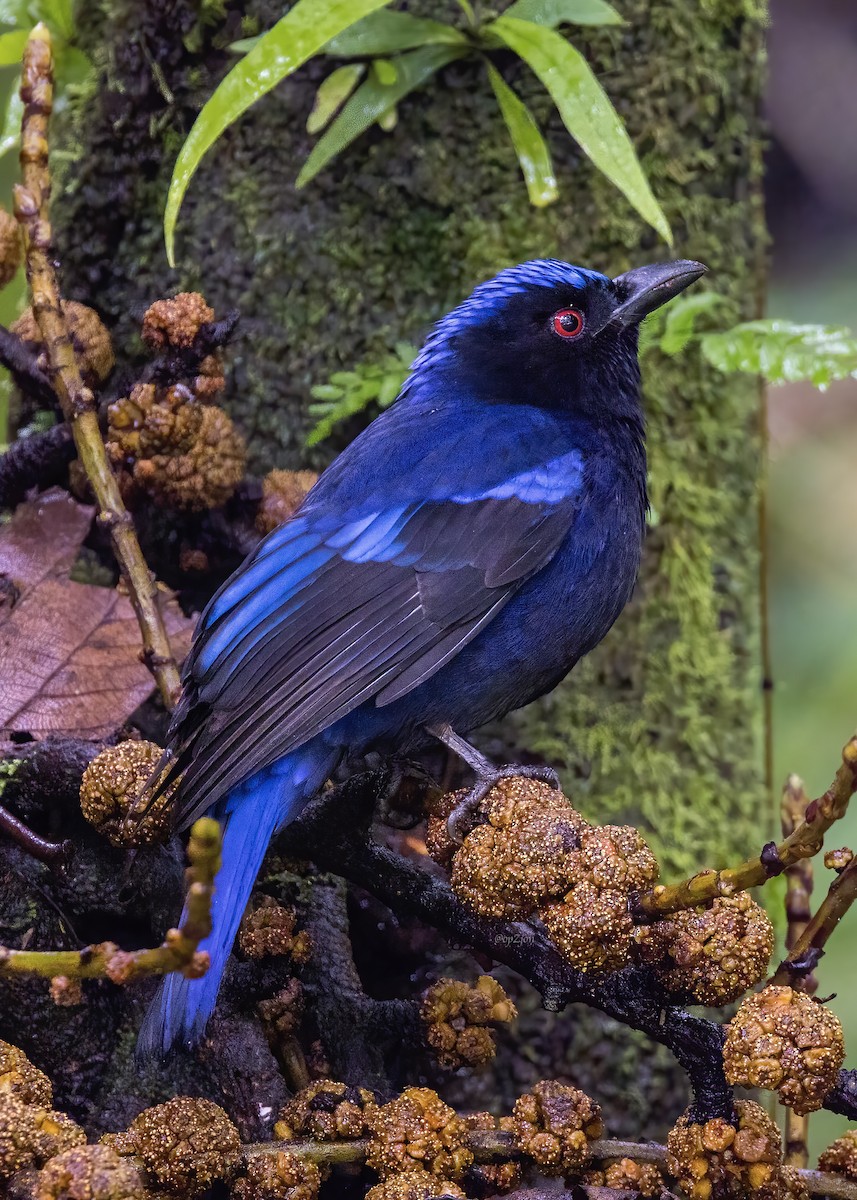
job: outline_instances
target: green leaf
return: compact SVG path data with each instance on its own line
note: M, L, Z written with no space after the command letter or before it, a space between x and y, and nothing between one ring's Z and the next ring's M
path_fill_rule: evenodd
M316 134L321 132L351 94L365 71L365 65L358 63L344 65L336 69L322 82L317 91L313 106L306 123L307 133Z
M26 30L16 30L0 35L0 66L6 66L20 64L29 35Z
M19 146L23 113L23 105L19 97L20 81L20 76L15 82L9 95L0 133L0 156Z
M370 12L380 8L387 0L298 0L284 17L256 43L252 50L232 68L203 107L182 147L175 165L168 195L164 219L165 239L169 264L174 267L174 233L180 206L190 181L204 155L223 132L250 106L325 46L331 38Z
M696 335L696 321L698 316L719 307L732 304L727 297L719 293L710 291L696 293L680 297L668 304L663 311L665 315L663 332L660 338L659 347L664 354L673 355L681 352Z
M338 57L354 57L383 55L431 44L468 45L467 40L462 33L453 26L427 19L418 18L404 12L382 9L359 21L348 30L332 39L324 48L324 53Z
M405 96L424 82L441 67L463 53L461 46L435 45L415 50L396 58L397 78L394 85L384 86L372 77L368 78L353 95L313 149L298 175L296 186L301 189L316 176L327 164Z
M624 23L622 17L615 8L604 0L517 0L503 13L505 17L530 21L536 24L552 28L564 23L583 25L614 25Z
M73 9L73 0L38 0L33 9L34 16L47 24L66 41L72 40L75 33L75 25Z
M558 190L549 149L540 132L532 115L527 107L506 83L498 71L488 62L489 78L516 152L526 184L531 204L536 207L543 207L558 199Z
M550 93L566 127L598 169L613 182L645 220L649 222L667 242L671 242L671 232L663 211L652 193L631 141L616 111L582 55L557 32L530 22L502 16L487 27L527 63Z
M701 349L706 359L720 371L760 374L771 384L801 381L808 381L822 389L832 382L857 373L857 340L848 328L798 324L777 318L744 323L724 332L704 334L700 340Z

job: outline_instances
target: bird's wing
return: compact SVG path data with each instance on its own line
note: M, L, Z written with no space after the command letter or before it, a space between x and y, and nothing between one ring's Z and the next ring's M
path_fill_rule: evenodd
M363 508L359 513L332 511L322 496L271 536L213 599L202 619L185 671L185 695L173 721L171 778L183 771L178 819L186 824L247 775L275 761L372 698L381 706L402 697L441 668L494 617L518 587L551 559L572 525L581 497L583 473L580 454L565 452L552 461L510 476L502 482L437 499Z

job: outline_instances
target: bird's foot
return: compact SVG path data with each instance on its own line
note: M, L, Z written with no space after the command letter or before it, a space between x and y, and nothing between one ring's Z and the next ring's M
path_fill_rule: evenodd
M520 777L541 781L558 791L560 784L558 773L548 766L509 764L502 767L492 768L488 771L480 772L476 783L454 807L447 818L447 827L450 838L459 846L474 824L473 819L481 803L496 784L506 779Z
M546 783L555 790L559 790L560 784L558 773L549 766L513 764L497 767L490 763L478 750L452 730L450 725L426 726L428 733L443 743L475 772L477 780L472 789L454 806L447 820L447 827L451 839L460 845L469 829L473 827L473 818L483 799L497 783L505 779L516 777L538 780Z

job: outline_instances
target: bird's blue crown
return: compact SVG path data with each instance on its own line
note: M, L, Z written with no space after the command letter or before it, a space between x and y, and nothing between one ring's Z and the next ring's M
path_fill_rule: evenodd
M578 267L558 259L535 259L502 270L495 276L478 285L469 296L436 324L412 366L412 371L415 376L424 368L436 365L449 357L447 343L455 334L484 322L500 312L511 298L536 289L564 288L579 291L592 282L602 286L611 283L608 277L594 270Z

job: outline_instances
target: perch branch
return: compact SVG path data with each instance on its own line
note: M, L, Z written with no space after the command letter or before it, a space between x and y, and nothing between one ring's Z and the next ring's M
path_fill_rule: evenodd
M313 952L302 973L305 985L313 998L313 1010L335 1077L351 1085L367 1087L383 1092L391 1089L384 1067L384 1051L390 1043L420 1046L423 1040L417 1002L375 999L366 994L354 961L350 936L345 884L336 878L329 882L318 879L311 890L306 909L306 926L312 940Z
M845 815L851 797L857 789L857 734L846 743L842 753L842 762L830 786L823 795L809 804L802 820L790 835L779 844L771 843L756 857L735 868L703 871L674 885L658 885L640 895L638 905L640 913L653 917L710 902L716 898L759 886L797 862L815 855L821 848L824 835L834 823Z
M627 968L602 979L575 970L540 931L531 925L480 918L463 907L448 886L391 851L376 844L369 832L374 804L384 779L381 773L356 776L338 788L317 797L285 834L290 846L302 856L368 890L397 912L412 914L444 934L452 942L474 948L517 971L543 995L545 1007L555 1012L574 1002L582 1002L648 1034L654 1040L669 1047L690 1078L696 1098L696 1112L700 1119L732 1115L732 1092L724 1076L722 1062L722 1031L720 1026L678 1009L651 972L644 968Z
M190 864L186 914L179 928L169 930L162 945L156 948L126 952L109 942L89 946L79 951L26 951L0 947L0 975L33 974L49 978L64 976L70 979L108 978L119 985L141 976L179 971L189 978L199 978L208 968L208 955L198 951L199 944L211 931L211 904L215 876L220 867L221 835L218 823L210 818L201 818L192 827L188 848Z
M32 857L50 866L60 866L69 861L73 848L72 842L68 840L58 843L47 841L35 833L0 804L0 831L24 850Z
M53 93L53 69L50 34L41 23L31 33L24 52L21 93L24 108L21 145L22 183L15 188L15 214L24 234L27 277L31 293L33 311L40 330L56 395L72 431L77 453L96 497L101 522L109 527L112 543L141 629L143 644L143 660L152 672L167 707L172 709L180 691L179 676L158 604L158 589L141 553L137 537L109 465L99 427L95 396L83 382L63 312L52 249L48 204L50 189L47 131Z
M284 1152L319 1165L361 1162L366 1155L367 1143L364 1139L347 1142L326 1142L307 1140L297 1140L244 1145L239 1155L245 1164L254 1158L274 1155ZM641 1143L611 1139L599 1139L590 1145L590 1154L592 1161L601 1162L628 1158L639 1162L652 1163L666 1171L667 1151L665 1146L655 1143ZM514 1149L511 1134L503 1131L471 1131L465 1137L465 1142L477 1162L489 1162L495 1159L514 1159L523 1157ZM837 1200L857 1200L857 1183L840 1176L812 1170L801 1170L797 1172L811 1194L828 1196ZM600 1189L594 1193L590 1190L589 1195L613 1198L633 1194L609 1189ZM531 1189L523 1189L509 1194L523 1198L544 1197L547 1193ZM550 1191L550 1197L580 1196L579 1187L569 1191Z

